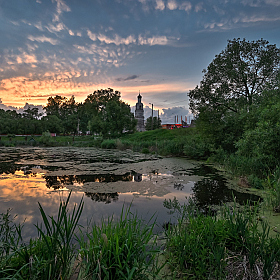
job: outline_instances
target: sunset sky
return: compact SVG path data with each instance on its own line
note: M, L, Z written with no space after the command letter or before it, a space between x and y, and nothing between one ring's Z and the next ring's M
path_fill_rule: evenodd
M131 105L135 105L140 90L145 107L152 103L155 109L166 109L162 112L174 114L174 107L179 107L187 113L188 108L187 93L199 83L202 77L202 72L219 52L226 47L228 39L245 38L250 41L263 38L280 48L280 0L193 0L187 1L177 0L0 0L0 109L9 106L22 107L26 104L45 105L49 96L61 95L69 97L73 94L80 103L87 95L98 89L110 87L121 92L123 100Z

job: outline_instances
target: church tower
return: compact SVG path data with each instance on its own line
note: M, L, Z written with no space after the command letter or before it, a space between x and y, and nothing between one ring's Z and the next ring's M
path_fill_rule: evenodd
M144 120L144 114L143 103L141 102L142 96L141 97L140 92L139 90L138 101L136 104L135 117L135 118L137 121L137 131L145 131Z

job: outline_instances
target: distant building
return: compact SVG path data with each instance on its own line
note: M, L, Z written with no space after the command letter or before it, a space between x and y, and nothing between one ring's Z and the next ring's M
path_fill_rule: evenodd
M145 131L144 120L144 114L143 103L141 101L142 96L140 95L140 91L138 97L138 102L136 103L135 118L137 121L137 128L136 126L137 131Z

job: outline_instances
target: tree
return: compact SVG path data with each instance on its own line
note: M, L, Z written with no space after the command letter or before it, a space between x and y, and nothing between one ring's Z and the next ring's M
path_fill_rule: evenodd
M49 116L55 116L61 120L62 124L62 130L64 134L69 133L74 133L74 135L77 131L78 119L78 115L77 111L78 109L78 105L75 100L74 96L68 99L66 97L62 97L57 95L58 96L48 98L48 102L45 108L48 117Z
M102 114L105 109L106 103L110 101L114 101L119 102L120 100L121 93L119 91L115 91L111 88L107 88L109 89L103 89L97 90L92 93L88 95L84 102L85 103L80 104L79 108L78 109L78 114L80 122L80 126L84 132L85 131L86 131L88 126L92 127L93 123L95 123L94 128L95 126L94 132L99 133L102 131L97 132L97 128L99 123L100 113Z
M280 89L264 92L262 101L257 108L256 106L254 114L256 121L255 126L247 129L242 136L242 138L236 143L237 149L237 155L245 157L255 162L256 167L253 171L259 175L262 171L265 175L267 171L272 173L280 163L280 117L279 113L280 107Z
M49 97L47 100L47 104L44 108L46 111L47 115L55 115L59 118L63 117L62 116L62 114L61 109L62 105L66 99L66 97L62 97L62 96L57 95L54 97Z
M147 130L152 130L161 128L161 119L156 117L153 117L153 123L152 121L152 117L148 117L150 118L147 118L145 126L146 131Z
M220 54L216 55L214 60L210 63L206 70L203 70L204 74L203 79L199 86L189 92L190 104L190 108L194 114L207 111L223 113L230 111L236 113L245 108L249 109L256 99L263 91L266 87L275 88L277 79L276 78L280 68L280 50L274 45L269 45L269 42L263 39L255 41L249 42L244 39L234 39L228 41L227 47Z
M124 102L120 100L117 101L113 100L109 100L105 105L105 106L97 115L93 115L92 119L90 122L90 130L94 133L102 133L106 137L116 137L120 136L123 132L133 132L135 128L136 124L136 120L135 120L133 115L130 110L130 106Z
M220 146L227 151L232 152L236 149L234 143L239 140L242 135L250 117L250 112L259 101L262 94L265 89L277 89L278 85L277 75L279 75L280 63L280 51L275 45L271 45L263 39L255 41L249 42L244 39L234 39L228 41L228 45L221 53L217 55L204 72L204 76L199 86L189 92L190 104L190 108L194 114L198 116L197 121L197 127L202 136L210 138L216 147Z
M60 119L55 115L49 115L42 117L41 121L43 124L43 129L44 131L48 131L52 133L59 133L63 131L63 123L61 119Z
M32 120L36 119L38 120L42 115L43 114L39 113L39 109L35 107L36 108L29 108L29 107L23 111L23 117L27 119Z

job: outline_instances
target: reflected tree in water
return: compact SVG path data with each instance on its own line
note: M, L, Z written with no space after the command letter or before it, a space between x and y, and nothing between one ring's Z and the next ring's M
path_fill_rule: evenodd
M81 184L81 185L88 182L101 182L105 183L121 181L132 181L133 177L130 172L129 172L122 175L108 174L86 175L74 175L52 176L45 176L46 184L47 187L57 189L62 188L68 185Z
M112 202L112 201L115 202L118 200L119 196L117 192L113 193L93 193L87 192L84 194L88 197L90 197L93 201L100 202L105 202L105 204L108 204Z
M261 199L259 196L247 193L242 193L232 189L228 188L226 179L216 174L214 178L205 178L195 183L193 188L194 200L200 208L206 208L211 205L220 205L224 203L232 201L234 196L236 198L236 202L243 205L247 203L247 202L252 203Z

